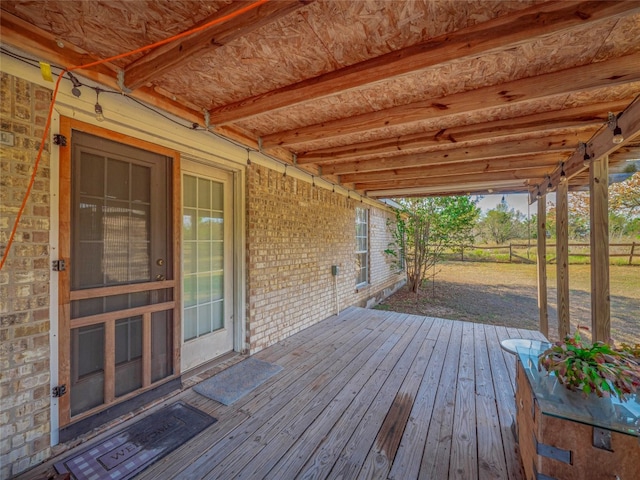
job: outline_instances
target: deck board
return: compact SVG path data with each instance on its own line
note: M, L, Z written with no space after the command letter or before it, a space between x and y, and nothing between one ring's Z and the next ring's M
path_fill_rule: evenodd
M255 357L283 366L281 372L231 406L225 406L187 389L178 398L216 417L217 422L137 476L141 480L164 478L215 479L325 479L382 478L410 480L415 478L522 479L523 475L511 427L514 412L515 357L500 348L500 340L513 337L542 338L538 332L356 308L349 309L257 353Z

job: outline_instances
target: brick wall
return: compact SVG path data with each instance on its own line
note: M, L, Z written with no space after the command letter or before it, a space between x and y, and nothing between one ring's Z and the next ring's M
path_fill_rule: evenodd
M382 252L391 240L386 221L394 217L391 213L332 192L259 165L254 164L249 167L247 177L247 214L248 318L247 339L252 354L334 314L336 310L336 290L330 266L337 265L339 269L337 292L340 310L352 305L371 305L384 293L389 294L405 276L394 269L389 259ZM355 233L355 208L361 206L368 208L370 213L370 285L356 292Z
M45 149L34 185L6 263L0 273L0 477L7 478L44 460L50 454L49 312L49 145ZM0 130L14 134L14 146L0 145L0 255L4 254L11 229L28 184L44 127L51 97L51 91L1 72Z

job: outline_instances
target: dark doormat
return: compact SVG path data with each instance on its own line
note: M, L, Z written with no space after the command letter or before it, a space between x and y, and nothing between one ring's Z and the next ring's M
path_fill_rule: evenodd
M215 422L215 418L185 403L177 402L158 411L134 423L124 430L90 446L68 457L54 465L58 473L70 472L76 480L100 480L105 479L124 480L129 479L185 442Z
M230 405L234 402L260 385L274 375L281 371L283 367L250 357L242 362L236 364L206 380L200 383L193 388L196 392L209 398L217 401L225 405Z

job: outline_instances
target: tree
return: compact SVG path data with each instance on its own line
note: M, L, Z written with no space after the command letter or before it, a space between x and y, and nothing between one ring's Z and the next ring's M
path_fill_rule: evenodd
M398 266L404 267L407 273L408 287L416 294L427 274L429 268L435 266L445 247L451 245L460 245L473 239L471 233L481 211L468 196L456 196L453 197L417 198L403 199L396 202L402 207L396 211L396 221L392 228L394 241L385 252L395 257Z
M609 229L611 238L632 235L636 232L637 219L640 215L640 171L636 173L623 182L612 183L609 187ZM588 239L590 230L590 193L586 191L569 192L568 199L569 226L569 238L575 240L583 240ZM548 218L548 226L553 227L555 216L555 208L550 208ZM554 228L551 233L555 234Z
M508 207L507 203L504 199L494 209L488 210L481 223L481 229L484 233L486 238L500 244L504 243L513 238L517 238L526 235L526 225L523 214Z
M633 218L640 215L640 172L636 172L626 180L622 182L612 184L609 188L609 198L610 208L618 211L618 213L624 215L628 218Z

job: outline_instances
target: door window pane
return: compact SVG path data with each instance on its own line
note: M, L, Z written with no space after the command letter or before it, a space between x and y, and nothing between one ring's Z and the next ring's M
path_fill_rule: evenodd
M71 386L70 393L71 415L75 415L100 405L104 400L104 326L101 324L78 328L71 330Z
M197 305L192 307L186 308L184 309L183 318L184 328L183 326L184 341L189 340L195 338L197 338L198 334L197 329L198 322L197 311Z
M139 316L116 321L115 328L115 396L121 396L142 387L142 317Z
M74 290L125 283L147 281L151 280L151 191L151 168L131 162L104 157L80 150L79 161L73 163L73 180L79 187L74 196L74 217L72 233L72 255L80 261L72 263L72 281Z
M183 337L185 341L210 333L224 327L224 240L223 217L223 200L224 184L208 179L185 174L183 184L191 187L192 191L184 191L183 228L183 254L184 294ZM191 208L195 196L197 200L197 211ZM194 218L197 214L196 228L194 233Z
M79 183L80 194L100 198L104 198L104 189L105 183L104 179L105 159L104 157L85 152L80 160L82 175Z
M200 209L211 210L211 184L212 182L206 179L199 178L197 184L198 182L198 206Z
M172 362L172 337L171 333L172 319L172 312L168 311L156 312L152 314L151 329L151 381L155 382L172 374L173 373Z
M184 207L197 208L197 179L191 176L185 175L183 179L183 185Z
M130 163L118 160L108 159L107 162L107 197L126 201L130 199L130 187L131 183L130 172Z

